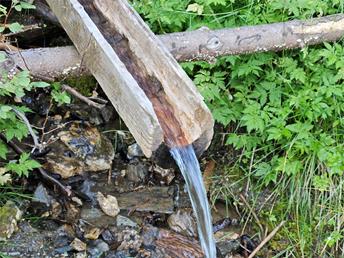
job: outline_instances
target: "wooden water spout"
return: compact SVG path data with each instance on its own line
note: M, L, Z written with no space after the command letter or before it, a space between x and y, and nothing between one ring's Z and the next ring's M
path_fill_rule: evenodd
M201 96L192 82L176 61L160 41L150 30L141 18L125 0L46 0L71 39L82 57L82 61L93 74L142 149L147 158L152 156L160 146L166 145L172 147L193 144L199 154L209 146L213 133L213 119Z

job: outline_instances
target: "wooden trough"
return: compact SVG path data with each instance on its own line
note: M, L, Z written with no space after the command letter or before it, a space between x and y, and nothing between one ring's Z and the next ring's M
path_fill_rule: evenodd
M191 80L160 41L150 30L141 18L125 0L46 0L76 47L82 58L82 61L95 77L119 114L122 118L147 157L151 156L162 146L174 147L194 144L197 152L201 153L209 146L213 133L213 119L201 96Z

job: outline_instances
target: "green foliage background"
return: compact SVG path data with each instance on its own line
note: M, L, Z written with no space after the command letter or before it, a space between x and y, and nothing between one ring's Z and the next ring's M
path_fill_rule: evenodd
M216 63L196 62L182 64L203 95L217 122L226 128L226 143L243 152L235 167L242 171L244 179L252 181L252 190L257 192L268 187L272 193L273 209L259 213L272 229L282 220L287 220L287 224L276 239L287 240L287 244L270 244L277 249L275 253L289 257L339 257L343 255L344 219L343 177L344 165L344 89L343 85L344 73L344 43L340 41L298 50L223 57L218 59ZM343 12L344 0L292 0L288 1L280 0L261 1L257 0L155 0L132 0L134 6L154 31L158 34L197 29L205 25L212 29L279 22L294 19L305 19ZM214 196L229 199L236 199L216 184L213 190ZM227 184L223 179L220 184Z

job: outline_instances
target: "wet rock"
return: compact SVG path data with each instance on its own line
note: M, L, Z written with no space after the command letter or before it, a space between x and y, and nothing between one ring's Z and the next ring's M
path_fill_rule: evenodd
M88 256L86 252L80 252L76 254L75 257L76 258L87 258Z
M93 172L111 169L112 163L114 156L114 150L112 144L105 136L101 135L97 128L89 126L87 123L81 123L73 122L68 131L62 131L57 134L59 140L51 144L50 146L52 150L46 155L47 162L43 165L48 171L59 174L63 178L68 178L76 175L81 174L85 171Z
M240 244L240 240L232 240L228 241L221 241L215 244L220 252L223 256L231 254L239 253L237 252L241 249Z
M88 207L83 207L80 215L81 220L86 221L86 223L91 225L95 227L101 228L105 228L109 226L110 225L116 225L116 219L115 219L112 217L106 215L100 210L96 208Z
M134 209L137 211L145 211L163 213L168 214L172 214L174 209L173 188L167 187L149 187L133 192L123 193L116 196L121 210L130 210Z
M133 144L128 147L127 154L127 158L130 160L136 157L143 157L144 155L141 148L140 147L137 143L135 143Z
M138 252L143 242L141 237L136 230L132 229L126 229L120 232L116 235L120 244L117 250L127 250L131 249L136 251L137 252Z
M80 191L83 194L93 202L91 203L95 203L96 199L96 193L91 190L93 186L95 186L96 183L87 179L82 183Z
M104 253L110 250L109 245L105 242L103 240L97 239L99 240L92 241L88 249L88 253L89 253L91 257L101 257L103 253Z
M117 220L117 226L120 227L136 227L139 225L133 221L126 217L121 215L117 215L116 222Z
M146 178L148 174L148 170L146 166L142 163L133 163L128 165L126 173L128 180L129 180L135 183L138 183L146 181Z
M87 239L94 240L98 239L99 235L100 235L101 231L99 228L95 228L93 227L91 228L86 230L84 236Z
M17 222L21 219L22 215L22 211L11 201L7 201L4 206L3 205L0 209L0 241L5 241L6 239L11 237L14 232L18 230Z
M79 239L77 238L75 238L70 245L73 249L80 252L81 251L85 251L87 247L86 243L85 243Z
M114 244L115 243L117 239L115 235L108 229L105 229L102 233L101 235L104 241L110 245Z
M112 217L116 217L120 211L116 197L115 197L111 195L107 195L107 197L106 197L100 192L98 192L97 195L97 200L102 211L107 215Z
M167 221L168 224L171 229L177 233L179 233L186 236L192 237L196 236L196 223L191 215L192 211L188 210L178 210L177 212L170 215Z
M166 169L160 167L156 165L157 166L154 166L152 170L153 170L154 176L159 182L163 184L170 185L170 184L175 177L175 173L174 169L170 168Z
M34 193L34 201L38 202L43 203L47 206L49 207L52 203L53 199L53 197L49 195L47 189L41 184L39 184L35 190Z

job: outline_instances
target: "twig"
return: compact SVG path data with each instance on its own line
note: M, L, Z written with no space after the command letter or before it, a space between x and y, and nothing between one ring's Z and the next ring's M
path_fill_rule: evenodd
M264 229L260 222L259 218L258 217L254 210L250 205L242 194L239 195L240 198L248 208L252 214L256 221L262 233L264 233Z
M12 109L20 119L24 122L27 127L32 138L34 143L34 146L32 150L31 151L32 154L36 148L37 150L37 147L40 151L42 147L40 143L39 142L38 138L34 132L32 128L30 123L24 114L20 111L13 107L12 108Z
M62 89L66 91L75 97L76 97L90 106L94 107L98 109L100 109L104 108L105 105L101 104L99 104L95 102L84 96L73 88L69 86L64 84L63 86L62 84Z
M280 229L285 223L285 221L282 221L266 238L258 245L248 257L249 258L253 258L263 247Z
M72 195L72 191L67 187L65 186L60 182L56 179L49 175L44 169L40 167L41 168L37 168L40 173L42 176L42 177L60 187L60 188L67 196L71 196ZM5 136L2 134L0 134L0 139L3 141L19 155L20 155L25 152L18 146L11 141L7 141Z
M7 43L1 42L0 43L0 48L1 50L10 51L19 51L19 48L16 47Z

